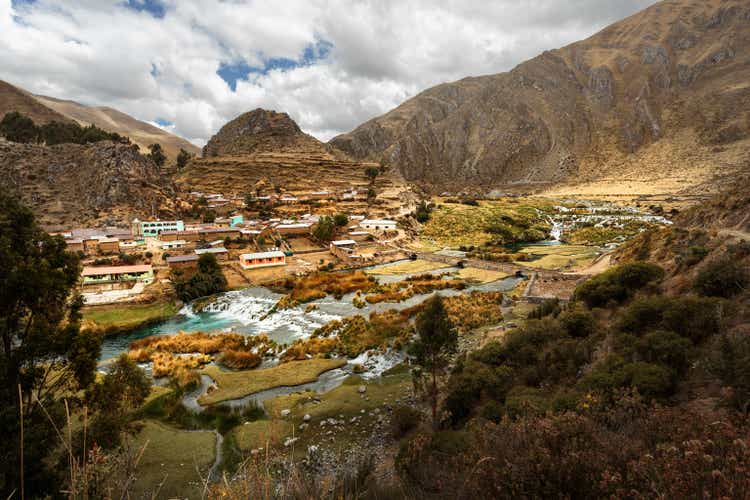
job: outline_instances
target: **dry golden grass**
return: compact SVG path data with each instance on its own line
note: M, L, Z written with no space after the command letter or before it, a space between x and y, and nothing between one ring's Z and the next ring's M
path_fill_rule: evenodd
M209 334L201 332L189 333L181 332L175 335L157 336L151 336L131 342L130 347L131 351L141 350L154 352L189 353L197 352L205 354L216 353L226 349L238 349L245 345L246 337L236 333L216 334Z
M410 277L402 281L378 285L373 289L373 293L368 294L365 298L368 303L373 304L384 302L400 302L409 298L415 295L426 294L437 290L452 289L461 290L466 287L466 283L462 280L448 280L442 279L442 276L430 274L424 274Z
M418 273L422 273L447 267L446 264L442 263L423 260L416 260L414 261L405 261L392 264L365 271L368 275L392 275Z
M339 298L348 293L360 290L365 291L371 288L375 284L374 280L363 272L357 271L341 273L325 272L315 272L299 278L289 278L278 284L291 291L288 295L280 300L276 307L284 308L322 298L329 294Z
M334 338L320 338L315 337L304 340L300 339L291 344L281 356L281 362L295 361L308 359L308 356L316 356L330 353L337 349L338 339Z
M156 352L151 355L152 367L152 372L154 377L172 376L183 370L194 370L199 368L208 363L212 360L211 356L203 354L188 356L175 356L170 353L164 352Z
M503 293L499 292L471 292L473 293L448 297L443 299L444 304L450 318L460 333L464 333L473 329L483 326L499 323L503 318L501 308Z
M219 362L226 367L234 369L250 369L255 368L260 365L262 358L260 355L251 351L241 350L225 350L219 358Z

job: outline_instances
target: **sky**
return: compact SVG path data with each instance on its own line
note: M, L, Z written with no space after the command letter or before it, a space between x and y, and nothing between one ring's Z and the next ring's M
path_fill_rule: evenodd
M505 71L542 52L590 36L605 26L649 6L654 0L244 0L0 0L0 78L35 93L92 105L106 105L162 127L201 146L229 119L258 107L286 112L308 133L325 141L393 108L424 89L446 81Z

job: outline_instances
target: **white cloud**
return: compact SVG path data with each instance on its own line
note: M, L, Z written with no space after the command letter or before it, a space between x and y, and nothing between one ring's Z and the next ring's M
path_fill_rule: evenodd
M167 0L163 18L123 7L121 0L39 0L29 3L0 0L0 78L34 92L91 104L112 106L145 121L166 120L174 124L167 129L201 144L232 117L258 106L288 112L306 132L325 140L385 112L427 87L466 76L501 72L546 49L558 47L587 36L610 23L651 4L653 0L548 0L529 3L515 0L482 1L316 0L255 1ZM304 50L322 39L333 44L327 58L287 69L271 69L237 82L234 93L216 72L221 64L242 62L260 68L271 58L301 60Z

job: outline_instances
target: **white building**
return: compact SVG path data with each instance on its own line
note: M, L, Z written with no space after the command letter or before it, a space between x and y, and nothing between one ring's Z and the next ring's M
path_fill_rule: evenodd
M370 230L385 231L392 230L396 230L397 223L396 221L383 219L382 220L374 219L364 219L359 223L359 227Z

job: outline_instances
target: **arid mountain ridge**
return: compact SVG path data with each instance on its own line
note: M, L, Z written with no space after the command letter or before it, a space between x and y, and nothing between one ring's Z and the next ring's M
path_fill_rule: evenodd
M667 0L608 27L588 39L557 50L547 51L506 73L467 78L428 89L393 110L331 140L331 144L357 159L384 160L401 170L407 180L442 189L461 189L467 185L489 188L502 185L571 182L633 180L651 184L665 181L665 189L682 190L714 188L748 165L750 117L750 4L736 0Z
M118 110L104 106L86 106L73 101L32 94L27 91L0 80L0 118L10 111L18 111L30 117L39 125L53 121L75 121L84 126L92 124L104 130L126 136L143 151L147 153L149 144L159 143L169 159L174 160L181 148L195 155L200 154L200 149L189 141L150 124L136 119Z

